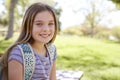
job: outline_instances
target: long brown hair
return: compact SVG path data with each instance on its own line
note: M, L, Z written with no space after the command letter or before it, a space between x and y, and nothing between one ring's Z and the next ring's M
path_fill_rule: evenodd
M34 39L33 41L32 35L32 32L34 19L37 13L44 11L49 11L51 14L52 12L52 14L54 18L55 26L55 30L53 38L47 43L51 43L54 42L55 39L57 34L58 28L57 20L56 15L53 8L50 6L49 5L38 2L36 3L35 3L30 6L29 7L26 11L24 17L23 18L21 31L19 36L17 40L13 45L8 48L4 54L1 59L1 63L2 62L4 67L3 68L3 77L4 75L7 76L8 74L7 75L8 71L7 73L8 69L8 60L9 54L13 47L14 47L18 44L23 43L33 43Z

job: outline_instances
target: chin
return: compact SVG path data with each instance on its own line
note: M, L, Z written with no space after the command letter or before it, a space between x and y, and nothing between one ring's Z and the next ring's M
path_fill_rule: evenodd
M48 41L39 41L45 44L50 42L50 40Z

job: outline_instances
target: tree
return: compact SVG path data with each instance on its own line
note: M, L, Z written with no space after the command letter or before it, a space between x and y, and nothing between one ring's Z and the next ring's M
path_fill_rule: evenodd
M78 11L81 12L79 11L83 12L83 13L85 16L85 20L83 24L86 24L88 27L89 25L90 31L89 33L91 37L94 37L95 33L94 34L95 30L94 32L95 26L96 28L99 24L100 26L100 23L106 15L112 11L113 9L108 6L106 6L106 4L104 0L87 0L89 1L85 0L88 2L85 4L89 6L84 8L79 8Z
M120 40L120 26L115 26L117 27L113 27L112 30L112 34L119 42Z
M62 9L60 8L56 8L58 9L55 9L58 21L58 30L60 33L61 29L61 22L59 20L61 15Z
M120 0L109 0L116 4L116 6L119 10L120 8Z
M29 4L29 1L27 0L6 0L5 5L8 11L9 18L8 27L7 36L6 34L5 40L12 38L14 31L14 25L17 20L18 22L18 18L19 20L23 14L23 13L22 14L19 12L19 8L15 8L19 6L22 8L21 12L22 12L24 12L26 7L26 4ZM17 19L15 22L14 20L17 18ZM16 17L16 18L15 19L15 17Z
M94 35L94 31L95 25L96 27L100 19L99 17L99 20L96 20L96 17L100 15L99 14L95 8L96 7L95 3L91 3L92 8L91 6L91 13L90 11L86 17L86 20L90 26L91 27L90 34L92 38Z
M6 12L5 7L3 7L4 9L5 10L0 11L0 25L2 25L4 27L9 24L8 23L7 10ZM4 2L3 1L2 6L3 6L4 6Z
M9 11L9 21L8 25L9 23L7 34L5 38L5 40L10 39L13 35L13 29L14 17L14 10L16 5L18 1L19 0L10 0Z

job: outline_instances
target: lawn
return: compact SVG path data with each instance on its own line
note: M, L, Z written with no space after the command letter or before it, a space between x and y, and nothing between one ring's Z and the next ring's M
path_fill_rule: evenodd
M72 70L80 70L84 71L84 74L81 80L120 80L120 75L119 77L120 71L120 43L115 42L111 41L100 40L96 39L87 38L83 37L71 36L57 36L55 43L57 47L58 54L57 63L57 69ZM0 43L0 53L3 53L7 46L11 44L14 40L10 40L6 41L1 40Z
M119 77L120 71L120 43L116 43L111 41L100 40L88 38L72 36L58 36L56 41L55 42L58 49L57 70L58 69L65 69L80 70L84 71L84 75L81 80L120 80L120 75Z

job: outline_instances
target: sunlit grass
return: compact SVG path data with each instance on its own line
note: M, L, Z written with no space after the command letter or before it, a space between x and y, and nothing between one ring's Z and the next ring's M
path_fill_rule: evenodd
M19 33L15 33L11 39L9 40L4 40L5 38L5 36L0 36L0 54L3 54L8 47L18 38Z
M108 42L101 40L94 39L81 37L71 36L58 36L56 42L55 42L57 46L58 50L57 68L58 69L67 69L80 70L84 71L84 75L82 79L83 80L120 80L120 75L119 77L120 71L120 44L117 44L111 41L112 42Z

